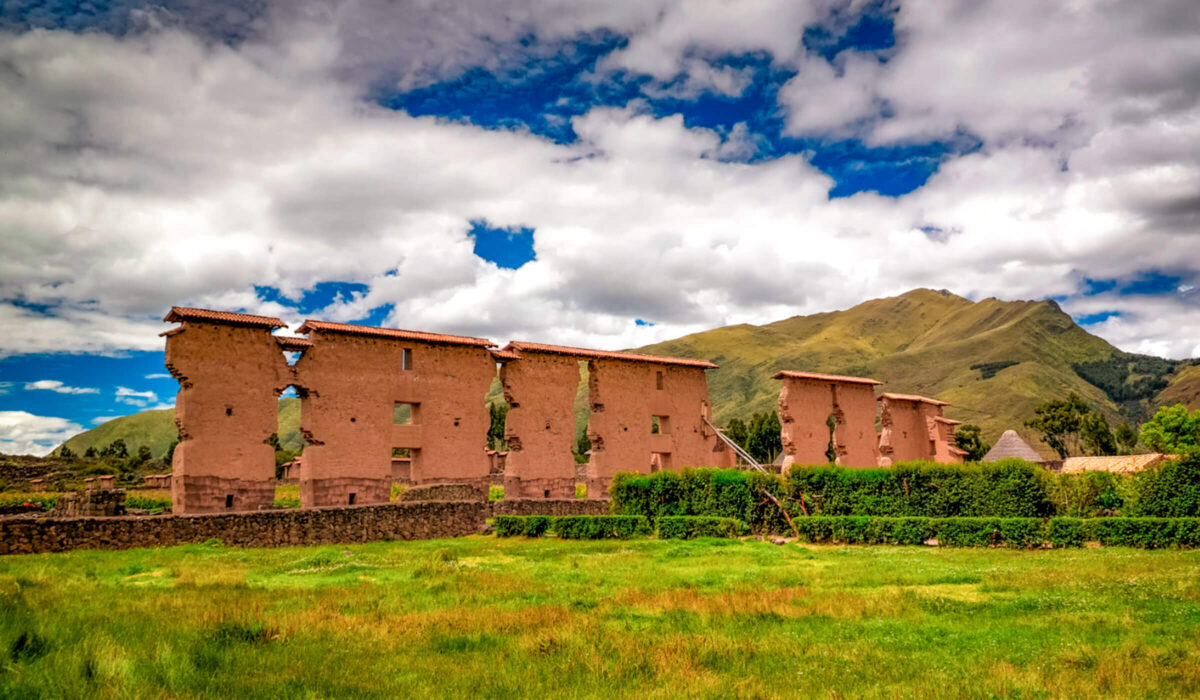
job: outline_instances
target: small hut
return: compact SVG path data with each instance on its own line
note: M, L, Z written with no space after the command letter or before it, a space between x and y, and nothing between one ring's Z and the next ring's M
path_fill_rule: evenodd
M1016 431L1010 429L1005 431L1000 438L982 459L983 462L994 462L1002 459L1015 458L1038 464L1044 464L1047 460L1040 455L1019 436Z

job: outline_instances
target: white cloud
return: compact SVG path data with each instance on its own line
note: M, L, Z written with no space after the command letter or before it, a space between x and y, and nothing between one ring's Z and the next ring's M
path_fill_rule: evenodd
M0 317L0 354L161 349L161 316L174 303L278 314L294 326L301 317L288 307L258 300L253 285L273 285L292 298L323 279L366 283L370 291L310 315L343 321L390 303L389 325L607 347L629 347L729 323L759 322L835 308L921 286L1010 299L1077 295L1083 279L1127 278L1149 269L1195 270L1200 251L1196 197L1200 142L1193 18L1164 16L1169 5L976 3L947 12L905 3L897 16L898 45L885 64L846 52L831 65L803 51L802 31L829 14L826 3L489 3L471 6L378 5L364 0L332 7L276 6L242 45L200 40L177 29L148 30L117 38L96 33L34 32L0 40L0 129L2 170L0 292ZM832 182L801 154L746 164L756 150L751 134L686 128L680 115L653 117L644 107L596 108L572 122L581 142L563 147L524 131L493 131L381 109L363 100L364 84L418 85L479 65L502 73L529 56L510 54L509 39L535 34L540 54L581 33L605 29L630 36L598 69L649 75L648 91L740 93L747 75L719 64L721 55L762 50L800 72L780 93L785 116L795 133L858 134L879 143L971 133L986 141L977 152L947 161L922 189L896 200L867 193L829 201ZM466 230L477 219L534 228L537 259L513 272L475 258ZM1091 328L1130 350L1154 342L1179 355L1200 343L1192 323L1170 326L1132 312ZM117 400L148 408L158 395L127 389Z
M123 403L144 408L158 400L157 394L152 391L138 391L122 386L118 386L115 393L117 403Z
M145 379L172 379L171 375L166 373L152 373L144 376Z
M24 390L46 390L62 394L98 394L100 389L94 388L74 387L65 385L62 381L56 380L37 380L39 381L29 382L24 384Z
M13 382L0 381L0 395L8 394L13 384Z
M57 446L81 431L81 426L66 419L60 418L34 415L24 411L0 411L0 452L7 454L44 456Z

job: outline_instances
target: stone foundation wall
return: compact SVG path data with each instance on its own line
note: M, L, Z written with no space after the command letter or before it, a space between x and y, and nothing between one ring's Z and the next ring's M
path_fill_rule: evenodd
M606 515L610 513L611 500L573 499L544 499L510 500L506 499L492 503L492 516L509 515L523 516L530 515L568 516L575 515Z
M124 515L125 511L124 503L126 495L123 490L113 489L102 489L68 493L62 494L56 502L52 512L55 517L108 517Z
M463 536L479 532L484 526L489 510L485 502L415 502L384 505L204 515L130 516L100 518L14 517L0 519L0 555L55 552L77 549L123 549L199 543L215 538L230 546L245 547L270 547L368 542L372 541L430 539Z
M486 502L488 497L488 487L477 484L430 484L428 485L412 486L406 487L397 500L408 502L433 501L475 501Z

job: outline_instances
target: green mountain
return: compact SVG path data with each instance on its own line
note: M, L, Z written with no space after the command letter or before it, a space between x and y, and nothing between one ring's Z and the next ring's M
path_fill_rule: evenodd
M1023 425L1037 404L1075 392L1106 415L1112 425L1143 420L1158 405L1181 402L1200 409L1200 365L1126 353L1082 329L1052 301L971 301L945 291L918 289L899 296L868 301L846 310L790 318L761 326L741 325L723 327L636 349L640 352L707 359L721 366L707 375L717 425L775 408L780 384L770 377L782 368L874 377L885 382L887 391L922 394L950 402L947 416L982 426L987 440L995 440L1003 430L1012 428L1034 441ZM114 420L72 438L67 444L76 453L122 437L131 450L144 443L160 455L175 437L172 411L152 411ZM299 399L280 400L280 441L286 449L299 449ZM586 366L582 366L575 413L581 430L587 419ZM494 382L488 401L501 401L499 382Z
M147 411L111 420L71 438L64 445L75 453L82 456L90 446L98 451L115 440L122 439L132 454L142 445L150 447L153 457L161 457L178 435L174 419L174 409ZM299 431L300 400L296 398L284 398L279 401L278 413L280 442L284 449L299 450L303 444Z

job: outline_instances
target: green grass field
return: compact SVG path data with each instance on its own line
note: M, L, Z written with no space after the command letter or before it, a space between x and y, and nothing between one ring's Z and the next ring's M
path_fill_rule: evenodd
M404 697L419 696L650 697L1183 697L1200 695L1200 552L1115 549L1034 551L871 547L806 547L749 541L574 541L475 538L258 551L199 545L162 549L0 558L0 697Z

